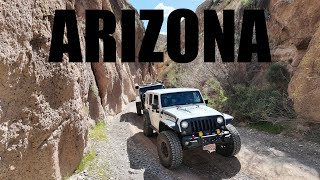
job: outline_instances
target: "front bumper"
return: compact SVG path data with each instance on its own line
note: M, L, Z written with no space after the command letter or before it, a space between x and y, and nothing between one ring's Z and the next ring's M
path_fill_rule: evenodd
M182 145L184 149L190 149L194 148L201 147L211 144L221 144L228 143L231 137L231 135L229 131L224 131L219 134L215 134L207 135L201 137L193 136L186 136L182 137Z

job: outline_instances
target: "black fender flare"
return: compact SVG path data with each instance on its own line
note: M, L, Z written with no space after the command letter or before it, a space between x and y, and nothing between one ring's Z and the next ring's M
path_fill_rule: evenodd
M234 117L228 114L223 113L224 118L226 122L226 126L227 125L229 124L233 121Z
M161 120L159 123L159 132L160 132L168 130L172 130L176 132L180 132L179 126L178 126L176 122L169 120L168 120L164 119L166 120Z

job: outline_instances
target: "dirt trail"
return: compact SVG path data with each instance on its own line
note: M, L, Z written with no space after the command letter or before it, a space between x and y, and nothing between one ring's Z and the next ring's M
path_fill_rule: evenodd
M185 151L184 156L183 165L179 168L175 170L168 170L161 166L159 162L156 147L156 136L149 138L145 137L142 132L143 119L135 114L135 103L130 103L125 110L108 122L108 142L103 142L97 145L99 152L97 158L102 162L108 162L111 173L111 179L190 179L194 180L199 179L294 179L306 179L310 180L315 179L320 179L320 145L307 142L299 142L291 138L284 137L280 135L272 135L243 128L238 128L242 139L242 148L240 152L236 157L230 158L226 158L214 153L209 153L200 149ZM90 176L86 178L90 180Z

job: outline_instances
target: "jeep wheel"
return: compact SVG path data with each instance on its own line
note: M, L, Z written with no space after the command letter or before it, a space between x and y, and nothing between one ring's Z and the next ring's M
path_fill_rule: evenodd
M163 131L158 135L157 140L157 148L160 161L163 166L169 169L173 169L181 165L183 157L183 153L181 144L179 139L176 134L172 131Z
M235 127L233 125L229 124L226 126L231 135L230 139L228 143L224 145L217 145L216 150L217 153L222 155L223 156L227 157L231 157L235 155L240 151L241 145L241 141L239 133Z
M145 136L149 137L153 135L153 129L149 126L151 126L151 124L150 120L149 115L148 113L144 113L143 115L144 123L143 132Z
M137 115L141 116L142 115L141 111L142 109L141 106L142 108L142 103L140 102L136 102L136 107Z

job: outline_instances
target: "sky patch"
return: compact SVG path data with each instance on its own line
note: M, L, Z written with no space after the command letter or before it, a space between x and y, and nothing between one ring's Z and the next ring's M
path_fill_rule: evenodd
M152 10L156 9L160 9L164 10L164 20L161 31L161 34L166 34L167 30L167 19L170 13L176 9L180 9L182 8L189 9L195 11L196 9L204 0L129 0L130 3L136 8L138 12L142 9ZM142 21L144 22L144 26L146 27L148 23L148 21Z

